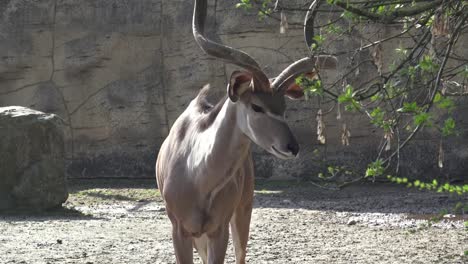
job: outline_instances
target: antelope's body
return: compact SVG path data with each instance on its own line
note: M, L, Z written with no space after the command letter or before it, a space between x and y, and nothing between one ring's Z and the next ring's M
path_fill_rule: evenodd
M245 263L246 249L253 202L254 172L250 148L252 142L279 158L284 159L293 158L298 154L299 148L296 140L284 119L284 114L286 106L284 97L300 98L303 94L302 89L293 82L299 74L314 72L317 63L329 62L333 68L335 60L329 56L311 58L307 57L293 63L271 82L258 65L248 54L212 41L204 37L204 26L207 5L206 0L195 0L193 27L194 37L201 49L208 54L237 65L247 70L233 72L227 87L227 97L213 106L205 100L210 86L204 87L175 122L161 148L156 163L156 176L159 188L166 205L166 210L172 224L172 235L177 263L193 263L192 246L196 248L204 263L223 263L228 242L230 225L235 248L236 263Z
M236 252L236 258L240 264L244 262L253 200L254 174L250 148L250 141L239 129L236 124L236 114L232 103L228 100L221 102L220 109L209 109L213 111L220 110L215 117L201 107L201 93L188 107L176 121L161 148L156 167L158 184L165 201L168 215L172 222L174 235L181 239L181 245L176 245L176 254L179 263L191 263L192 242L204 260L207 261L209 252L208 247L224 253L210 256L214 263L219 263L223 261L227 243L230 221ZM182 249L178 253L177 246Z

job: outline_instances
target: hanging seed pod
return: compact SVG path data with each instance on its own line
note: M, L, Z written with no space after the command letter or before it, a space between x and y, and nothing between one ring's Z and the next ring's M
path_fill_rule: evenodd
M341 106L339 102L337 104L337 114L336 119L339 120L340 120L342 116L341 113Z
M381 72L383 65L383 49L381 44L379 42L374 48L372 52L372 56L374 63L376 66L379 74L381 74Z
M318 110L316 118L317 124L317 139L321 144L325 144L326 143L325 130L325 124L323 120L322 108Z
M347 128L347 126L345 122L342 127L342 136L341 134L342 145L347 146L349 146L349 139L351 135L350 131Z
M385 151L389 151L391 148L391 141L393 137L393 133L392 131L388 131L384 133L384 139L386 140Z
M434 16L434 19L432 25L432 32L433 36L445 36L449 34L449 24L448 17L444 15L442 8L439 8L436 12Z
M438 167L442 169L443 168L444 156L444 152L442 142L442 140L439 145L439 149L438 162Z
M346 90L347 84L348 86L347 80L348 79L344 78L342 84L342 91L345 92Z
M446 82L442 80L442 85L441 94L444 95L445 95L447 90L447 86L448 86Z
M285 34L288 28L288 24L286 16L283 11L281 11L280 20L280 34Z
M279 2L279 0L275 0L277 1L275 2L273 11L277 11Z

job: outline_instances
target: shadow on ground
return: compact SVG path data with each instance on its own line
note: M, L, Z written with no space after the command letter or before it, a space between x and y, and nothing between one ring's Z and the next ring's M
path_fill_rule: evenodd
M30 220L38 221L61 220L95 220L99 218L82 212L71 207L61 207L42 211L37 211L28 209L24 209L6 210L0 212L0 221L32 221Z
M91 189L130 189L128 188L137 189L148 189L153 190L157 188L156 181L155 179L69 179L68 182L69 192L74 193Z
M452 210L460 203L468 205L468 197L419 190L389 183L360 183L352 185L338 191L324 189L316 187L312 182L304 181L279 181L257 180L255 189L255 208L299 208L311 210L366 213L401 213L418 215L431 214L437 214L441 212L460 213ZM69 184L70 190L70 201L82 203L105 202L111 203L115 201L144 202L162 202L154 179L134 180L100 179L98 180L71 180Z
M422 191L412 188L407 188L403 186L389 183L362 183L349 186L341 190L336 191L319 188L315 186L310 182L299 181L295 182L285 182L257 181L256 188L256 207L291 208L300 208L314 210L339 211L366 213L394 213L417 214L437 214L441 212L462 213L460 209L453 209L462 204L468 204L468 197L443 193L439 193L428 191Z

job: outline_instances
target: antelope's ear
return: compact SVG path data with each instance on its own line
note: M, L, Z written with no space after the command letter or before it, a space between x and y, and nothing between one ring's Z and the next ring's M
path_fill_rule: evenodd
M295 83L290 84L288 87L285 91L285 96L293 100L298 100L303 98L304 96L304 92L302 88L298 85Z
M245 92L249 89L251 85L252 79L253 78L251 73L242 71L234 71L230 77L230 81L227 88L227 92L229 97L232 102L236 102L244 92Z
M284 95L293 100L298 100L303 98L304 96L304 91L302 87L295 83L295 80L293 80L288 86L285 90ZM309 79L316 79L318 75L317 74L316 72L308 72L310 73L306 73L303 75Z

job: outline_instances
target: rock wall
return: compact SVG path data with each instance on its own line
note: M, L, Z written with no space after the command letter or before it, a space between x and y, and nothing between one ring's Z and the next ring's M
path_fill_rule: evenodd
M0 4L0 106L20 105L60 115L66 124L66 156L68 161L68 172L71 177L152 177L157 152L171 125L202 86L209 82L220 94L224 93L226 80L233 68L203 54L195 44L191 31L192 0L3 0ZM290 102L287 114L288 119L302 146L301 158L291 161L278 161L260 149L254 151L258 175L264 177L302 177L315 175L327 165L343 163L364 166L375 154L382 135L361 115L344 114L343 120L349 125L352 134L350 147L341 147L341 124L332 113L326 117L328 144L324 146L318 145L315 134L315 115L319 107L316 101ZM259 22L257 16L234 8L235 0L223 1L212 0L209 7L209 32L217 33L212 37L252 54L272 77L292 61L307 55L300 28L293 28L283 35L278 34L279 26L275 21ZM422 138L421 144L432 147L420 155L422 159L414 160L420 168L436 170L435 150L430 143L434 137ZM362 80L376 73L374 67L362 67L354 81ZM351 39L336 43L335 49L355 47L361 44ZM460 165L460 158L466 159L466 152L463 148L454 157L456 169L467 169ZM301 21L302 17L288 13L291 24ZM330 78L337 76L339 70L323 73ZM348 61L340 62L344 68ZM325 110L330 105L321 105ZM416 147L413 151L420 152Z

